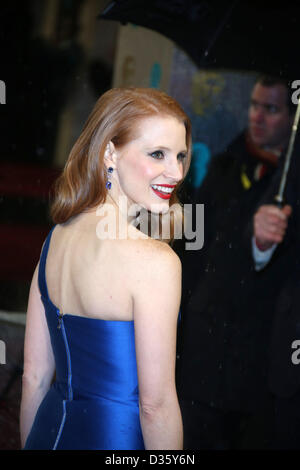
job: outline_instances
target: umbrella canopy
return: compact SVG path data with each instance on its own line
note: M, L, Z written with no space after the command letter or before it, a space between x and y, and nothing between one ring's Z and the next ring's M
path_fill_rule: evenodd
M131 0L116 0L111 2L99 16L102 19L115 20L125 24L129 22L154 30L164 35L172 40L187 53L197 66L203 68L222 68L240 70L257 71L293 79L300 78L300 69L298 57L300 6L290 1L281 2L274 1L265 5L261 2L255 1L242 1L234 0L223 2L212 0L208 1L194 0Z

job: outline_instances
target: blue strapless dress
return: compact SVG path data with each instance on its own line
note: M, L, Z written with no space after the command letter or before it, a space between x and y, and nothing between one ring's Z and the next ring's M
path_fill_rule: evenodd
M47 320L56 366L56 379L39 407L24 449L43 449L122 450L140 450L144 448L139 416L139 398L133 321L108 321L77 316L70 314L59 315L59 310L51 301L48 294L45 276L46 259L53 228L47 238L41 256L39 270L39 286Z

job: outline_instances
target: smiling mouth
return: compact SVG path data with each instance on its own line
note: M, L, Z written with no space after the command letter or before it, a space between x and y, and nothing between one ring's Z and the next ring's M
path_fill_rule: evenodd
M163 185L151 185L152 190L153 190L156 195L163 199L170 199L171 196L173 191L176 186L177 185L170 185L167 184Z

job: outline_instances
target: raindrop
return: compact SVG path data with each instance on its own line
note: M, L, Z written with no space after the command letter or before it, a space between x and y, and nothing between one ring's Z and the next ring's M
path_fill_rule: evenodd
M41 156L45 153L45 149L41 147L38 147L36 150L37 155Z
M205 268L205 272L209 272L210 267L209 263L208 263Z

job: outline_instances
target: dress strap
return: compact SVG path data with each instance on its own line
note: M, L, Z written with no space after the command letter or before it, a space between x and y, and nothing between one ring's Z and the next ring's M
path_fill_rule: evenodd
M46 261L49 247L52 234L55 227L54 225L50 231L44 243L41 254L40 259L39 265L38 280L39 287L41 294L44 298L49 299L48 291L46 281L46 275L45 271L46 265Z

